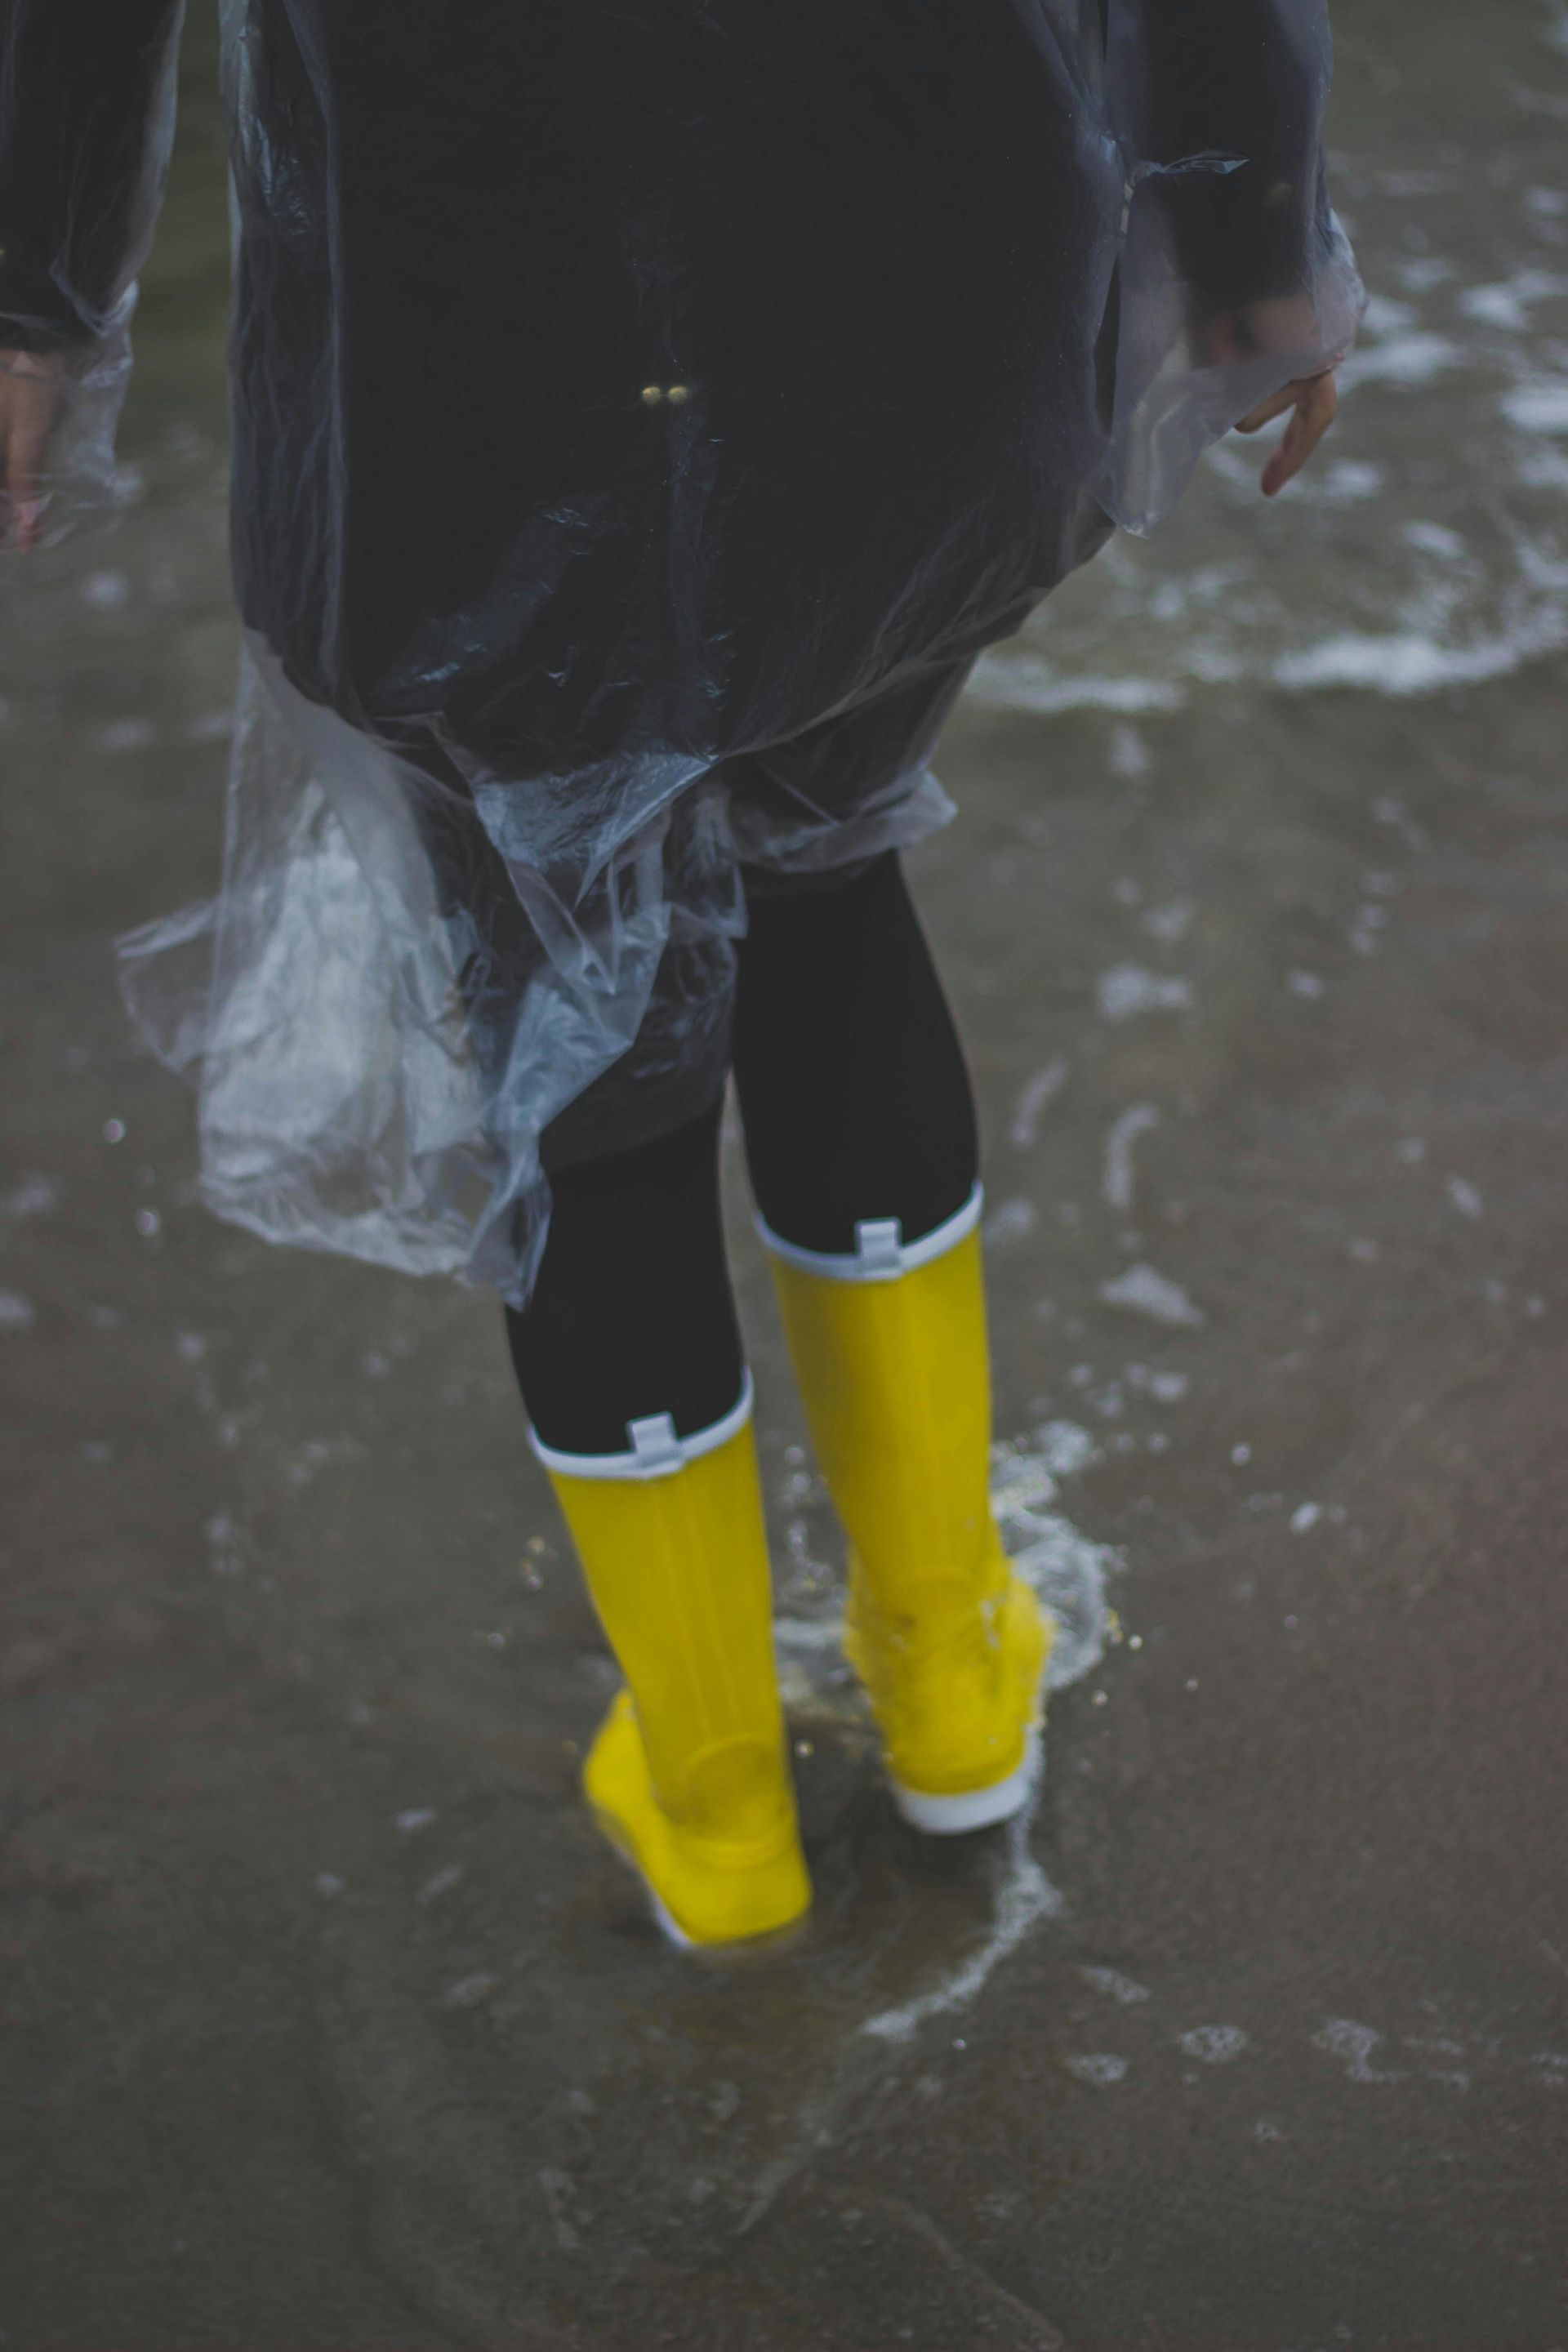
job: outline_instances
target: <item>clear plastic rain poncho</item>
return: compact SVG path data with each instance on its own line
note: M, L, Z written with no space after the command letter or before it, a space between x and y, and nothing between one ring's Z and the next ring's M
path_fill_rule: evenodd
M1120 525L1144 531L1175 501L1204 447L1264 396L1349 347L1362 293L1325 189L1321 131L1331 56L1323 0L222 0L236 236L231 333L234 570L246 633L219 895L122 941L129 998L161 1054L198 1083L204 1193L212 1209L270 1238L487 1282L521 1302L543 1239L550 1162L637 1140L703 1107L722 1082L743 860L784 875L830 868L931 832L949 806L921 762L868 789L851 774L803 786L774 748L1001 635ZM47 476L46 537L110 497L135 280L154 222L173 121L178 0L0 0L0 363L62 369L68 396Z

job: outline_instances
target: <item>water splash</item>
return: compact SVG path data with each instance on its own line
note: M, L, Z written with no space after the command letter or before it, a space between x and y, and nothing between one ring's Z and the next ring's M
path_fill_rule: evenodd
M1089 1431L1068 1420L1043 1423L1026 1437L998 1443L992 1451L992 1503L1003 1540L1016 1570L1036 1591L1054 1622L1055 1636L1047 1676L1050 1689L1064 1688L1089 1673L1104 1655L1108 1617L1105 1584L1118 1559L1114 1549L1088 1538L1058 1507L1059 1481L1091 1460L1095 1444ZM792 1580L791 1607L775 1618L774 1635L784 1701L790 1712L867 1722L863 1700L842 1660L843 1592L841 1579L823 1562L805 1557L805 1523L795 1521L797 1576Z
M979 1994L1000 1962L1018 1948L1039 1920L1057 1916L1063 1909L1063 1899L1029 1851L1029 1829L1035 1804L1006 1824L1005 1856L992 1927L983 1944L960 1965L926 1991L863 2022L862 2033L890 2043L910 2041L926 2020L967 2006Z
M1037 1592L1054 1622L1054 1640L1047 1682L1051 1689L1064 1688L1089 1673L1104 1655L1109 1621L1106 1582L1119 1562L1115 1550L1085 1536L1059 1508L1059 1482L1094 1458L1095 1443L1085 1427L1058 1419L993 1448L992 1501L1001 1536L1016 1570ZM1007 1825L996 1854L993 1919L981 1943L921 1992L864 2021L860 2033L889 2044L909 2041L927 2020L973 2004L1000 1964L1020 1947L1039 1922L1060 1915L1064 1900L1029 1850L1041 1783L1037 1781L1029 1805ZM792 1710L869 1726L863 1701L840 1655L842 1591L816 1563L816 1600L776 1621L775 1636L785 1702Z

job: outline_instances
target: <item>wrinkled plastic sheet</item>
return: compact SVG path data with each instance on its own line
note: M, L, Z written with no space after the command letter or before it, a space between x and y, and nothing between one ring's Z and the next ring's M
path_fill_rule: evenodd
M1263 397L1349 348L1363 295L1323 182L1329 33L1321 0L979 0L959 11L889 0L709 0L701 8L486 0L456 16L393 0L224 0L224 70L234 182L234 553L246 633L218 895L121 941L127 998L155 1048L198 1087L204 1194L216 1212L271 1238L526 1291L547 1216L546 1131L587 1102L602 1141L694 1110L721 1076L742 898L737 861L808 874L921 838L950 813L923 757L837 795L754 796L736 788L745 764L1005 631L1120 526L1144 532L1173 507L1205 447ZM55 371L65 397L44 488L43 536L58 539L110 503L132 308L167 163L180 8L165 0L8 0L0 41L0 364Z

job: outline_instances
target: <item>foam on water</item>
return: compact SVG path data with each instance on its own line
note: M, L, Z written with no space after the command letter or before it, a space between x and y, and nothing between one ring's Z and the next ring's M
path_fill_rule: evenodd
M1084 2053L1069 2056L1063 2061L1066 2070L1080 2082L1097 2088L1111 2087L1123 2080L1129 2070L1129 2063L1122 2055L1112 2053Z
M1150 1989L1124 1973L1110 1967L1084 1964L1079 1967L1078 1973L1092 1989L1123 2006L1139 2005L1151 2000Z
M1249 2046L1249 2036L1239 2027L1221 2024L1197 2026L1177 2036L1177 2045L1184 2054L1206 2064L1216 2065L1230 2063L1243 2055Z
M1099 1297L1107 1304L1141 1313L1172 1328L1196 1328L1205 1318L1182 1286L1142 1262L1128 1268L1122 1276L1103 1281L1099 1286Z
M1404 333L1386 342L1356 352L1340 367L1339 379L1342 390L1349 391L1370 382L1407 386L1426 384L1437 375L1465 363L1466 354L1462 347L1446 335L1427 332Z
M1458 306L1464 317L1505 332L1523 332L1531 327L1532 309L1537 303L1568 292L1568 278L1537 268L1524 268L1506 279L1468 288L1458 297Z
M1016 1197L1003 1202L986 1216L983 1227L984 1238L988 1248L1004 1247L1023 1238L1033 1232L1037 1223L1037 1212L1033 1202L1023 1197Z
M1491 636L1463 645L1446 644L1426 633L1369 634L1341 632L1279 658L1272 667L1275 683L1296 689L1352 688L1394 697L1407 697L1485 682L1511 674L1530 658L1556 650L1568 637L1563 626L1568 613L1555 608L1539 614L1511 635Z
M1102 1018L1116 1024L1145 1013L1179 1011L1188 1007L1192 999L1191 984L1182 977L1160 975L1130 964L1116 966L1100 974L1096 982L1096 1001Z
M1313 2046L1344 2063L1346 2079L1359 2084L1386 2084L1403 2079L1398 2072L1371 2064L1372 2056L1386 2040L1383 2032L1354 2021L1341 2018L1326 2020L1322 2027L1311 2037Z
M1109 1204L1121 1211L1130 1211L1133 1204L1135 1187L1133 1147L1139 1136L1160 1125L1160 1112L1152 1105L1142 1104L1130 1107L1113 1124L1107 1136L1104 1154L1103 1195Z
M1500 405L1507 420L1522 433L1568 434L1568 378L1559 376L1532 378L1502 396Z
M984 1942L960 1966L922 1994L867 2019L861 2030L865 2035L889 2042L908 2042L926 2020L965 2007L978 1995L1000 1962L1017 1948L1039 1921L1060 1913L1063 1900L1028 1849L1028 1835L1032 1808L1007 1823L1005 1865L997 1894L993 1925Z
M1091 1459L1094 1441L1079 1424L1058 1420L1041 1426L1029 1440L998 1446L994 1453L992 1493L996 1519L1016 1570L1029 1582L1052 1617L1056 1632L1047 1681L1051 1689L1064 1688L1089 1673L1104 1655L1107 1625L1106 1580L1118 1562L1115 1551L1085 1537L1058 1507L1058 1480Z
M0 1213L17 1220L50 1215L61 1203L61 1189L56 1179L45 1174L30 1174L23 1177L0 1202Z
M1008 1139L1015 1149L1028 1150L1037 1143L1042 1114L1061 1090L1070 1072L1066 1057L1058 1056L1028 1081L1020 1091L1009 1128Z
M1126 715L1176 709L1185 698L1179 687L1143 677L1073 676L1060 674L1041 659L1027 656L1005 656L986 654L976 664L966 690L972 700L994 707L1045 715L1077 709L1097 709Z

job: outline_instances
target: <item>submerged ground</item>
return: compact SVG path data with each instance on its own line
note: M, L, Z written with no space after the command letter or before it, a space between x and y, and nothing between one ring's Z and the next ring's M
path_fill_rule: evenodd
M0 719L5 813L0 1361L8 1383L0 1718L0 2342L37 2352L1547 2352L1568 2344L1568 1898L1563 1853L1568 1759L1568 817L1563 656L1568 632L1568 16L1559 5L1342 0L1337 186L1377 300L1316 479L1265 509L1247 444L1218 452L1179 522L1150 546L1123 542L984 668L943 748L961 820L915 866L970 1042L986 1118L999 1437L1011 1534L1076 1612L1079 1675L1053 1700L1048 1782L1026 1832L933 1849L899 1828L821 1637L835 1559L736 1179L735 1242L778 1547L804 1813L822 1903L802 1948L742 1969L689 1965L664 1949L580 1811L573 1773L612 1679L522 1432L492 1304L343 1263L270 1253L195 1206L190 1106L126 1034L109 937L212 887L234 641L225 576L220 342L226 236L208 40L197 34L177 177L147 296L125 456L140 471L119 535L5 572Z

